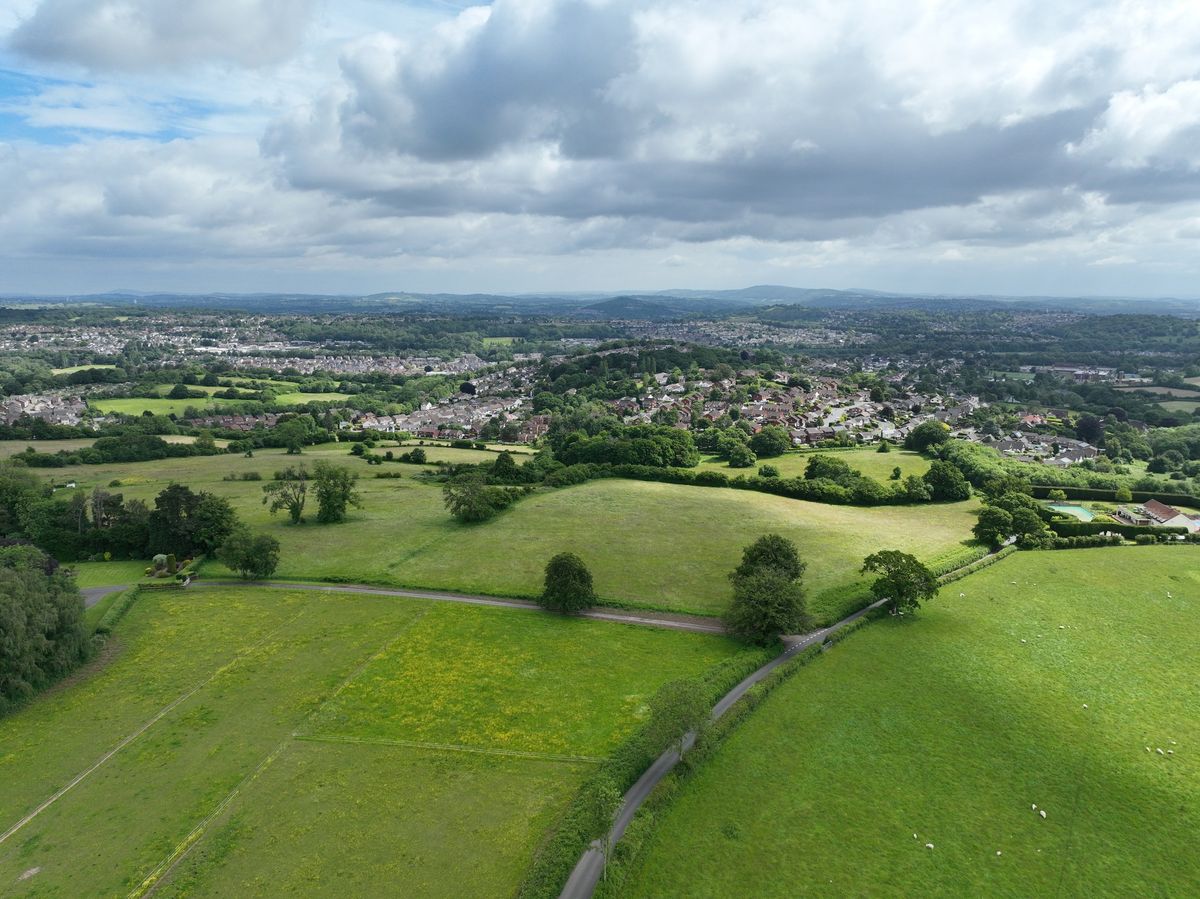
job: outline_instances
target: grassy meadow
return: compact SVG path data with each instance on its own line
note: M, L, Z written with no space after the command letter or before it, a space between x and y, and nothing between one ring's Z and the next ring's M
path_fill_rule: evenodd
M744 650L724 638L522 612L382 597L279 590L196 589L143 594L117 629L105 658L0 723L0 834L83 773L78 783L0 844L0 882L11 895L179 895L219 896L339 891L343 894L510 895L540 838L589 769L644 717L646 698L667 679L696 675Z
M328 444L288 458L281 450L259 450L253 458L231 455L54 469L57 482L74 477L83 489L100 486L148 501L173 480L229 498L245 522L278 538L283 548L277 578L371 583L519 596L537 595L546 561L561 550L580 553L592 570L598 595L608 603L710 614L722 612L729 598L728 572L736 566L744 546L765 532L780 532L795 540L809 565L806 581L812 610L821 621L832 621L862 603L866 582L856 572L864 557L877 549L900 548L927 558L946 552L970 537L975 502L928 506L863 508L810 503L746 491L609 480L535 494L483 525L462 525L445 512L440 486L412 479L423 467L396 463L370 467L351 455L346 444ZM272 517L261 503L263 485L277 468L323 458L359 473L364 507L339 526L291 525L283 514ZM495 456L482 451L427 447L431 459L471 461ZM225 481L225 475L257 471L264 481ZM402 478L374 479L377 472L399 472ZM221 566L209 563L205 576L221 575Z
M777 689L702 767L665 810L622 896L790 896L806 892L843 896L1185 896L1196 895L1200 866L1193 839L1200 830L1200 719L1194 711L1200 656L1200 552L1183 546L1021 553L949 586L912 621L878 621L822 656Z
M902 478L911 475L922 475L929 469L930 461L919 454L908 450L894 449L888 453L879 453L874 447L858 449L826 451L828 455L843 461L866 476L881 481L889 481L894 467L900 467ZM783 478L804 477L809 458L822 450L790 451L779 457L761 459L750 469L731 469L726 461L716 456L705 456L698 467L701 470L716 470L730 476L755 474L760 466L766 464L775 466Z

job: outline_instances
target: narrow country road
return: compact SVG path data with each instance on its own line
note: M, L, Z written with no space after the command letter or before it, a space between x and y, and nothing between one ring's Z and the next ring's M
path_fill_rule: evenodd
M784 638L786 646L784 651L758 669L730 690L714 707L711 714L711 720L717 720L752 687L761 681L773 671L807 648L822 643L829 635L859 619L887 601L879 600L832 625L806 635ZM673 769L681 757L675 749L667 749L626 792L610 832L610 845L615 846L642 804L661 780ZM560 895L560 899L591 899L603 871L604 857L598 842L594 842L579 859ZM695 733L689 733L684 740L685 751L691 747L695 739Z
M196 580L187 589L204 589L208 587L242 587L317 591L321 592L391 596L513 609L552 614L531 601L450 592L414 590L349 584L322 584L279 581ZM652 611L632 612L618 609L599 607L580 613L576 617L702 633L721 634L725 631L720 619Z
M128 589L128 585L114 585L112 586L103 586L84 588L79 591L85 599L85 607L92 607L104 597L111 593Z

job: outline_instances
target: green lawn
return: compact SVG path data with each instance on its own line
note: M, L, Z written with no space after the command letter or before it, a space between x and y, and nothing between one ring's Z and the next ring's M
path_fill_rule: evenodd
M875 622L785 682L726 742L665 811L624 896L791 896L810 892L838 896L1195 896L1200 868L1193 837L1200 831L1200 718L1194 710L1200 671L1200 555L1193 548L1136 548L1020 553L950 586L912 622Z
M780 532L795 540L809 565L806 582L813 611L823 621L835 620L864 599L866 582L856 572L865 556L879 549L900 548L929 559L969 539L976 503L865 508L809 503L747 491L610 480L539 493L523 500L493 520L480 525L461 525L445 512L440 486L411 479L422 467L398 464L369 466L348 454L347 444L328 444L288 458L281 450L259 450L253 458L231 455L54 469L56 481L74 477L83 489L120 482L113 490L148 502L172 480L228 497L248 525L272 533L283 545L277 577L375 583L533 597L540 591L544 565L556 552L577 551L592 569L598 594L607 602L715 614L724 609L730 594L727 573L738 564L743 547L766 532ZM340 526L289 525L285 516L271 517L261 501L263 484L277 468L323 458L359 473L364 505ZM258 471L264 482L224 481L225 474ZM494 458L494 454L441 448L434 457L473 454ZM400 472L400 479L374 479L376 472ZM204 576L220 575L220 565L209 564Z
M146 561L126 561L90 562L76 562L65 565L75 572L77 585L81 588L133 584L143 578L145 569L150 563Z
M744 650L723 638L510 611L372 596L210 588L142 595L118 628L108 663L0 721L0 834L84 771L83 779L0 846L0 881L13 895L134 896L161 880L160 893L213 896L340 891L344 894L510 895L543 832L591 767L645 716L645 699L665 680L698 674Z

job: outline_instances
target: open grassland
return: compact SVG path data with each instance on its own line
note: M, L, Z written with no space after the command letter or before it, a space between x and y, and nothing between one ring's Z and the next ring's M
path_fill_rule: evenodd
M54 440L0 440L0 460L24 452L28 447L42 453L56 453L60 451L70 452L89 447L94 444L96 438L70 438ZM193 443L196 438L190 435L180 435L159 435L163 441L169 443ZM218 447L225 447L229 440L218 439L214 441Z
M895 449L888 453L880 453L874 448L858 449L825 451L827 455L843 461L866 476L881 481L889 480L894 468L900 467L902 477L925 474L931 462L919 454L911 451ZM756 474L759 467L764 464L776 467L783 478L803 477L810 457L822 450L790 451L779 457L760 459L756 465L748 469L733 469L721 458L714 456L705 456L698 468L702 470L717 470L731 477L741 474Z
M323 892L362 895L510 895L542 834L590 768L644 717L647 697L667 679L696 675L744 650L723 638L522 612L378 597L279 590L210 588L143 594L116 631L116 656L0 722L0 834L81 775L83 779L0 844L0 882L11 895L138 896L157 884L170 894L223 896Z
M84 365L50 369L53 375L69 375L83 371L109 369L115 369L117 366L113 364L90 364Z
M1194 413L1200 406L1200 400L1171 400L1158 403L1161 409L1171 412L1190 414Z
M290 392L276 395L275 402L281 405L300 405L310 403L329 403L344 402L349 399L351 395L340 393L316 393Z
M743 547L764 533L779 532L796 541L809 566L806 582L813 612L823 622L835 620L864 601L867 582L856 572L865 556L879 549L898 548L928 558L945 553L970 537L976 503L864 508L810 503L748 491L611 480L537 493L484 524L462 525L445 512L440 486L411 479L423 467L398 464L370 466L350 456L346 444L332 444L289 457L280 450L257 451L253 458L225 455L106 466L78 466L54 470L55 479L76 478L82 488L121 482L111 490L149 501L172 480L227 497L250 526L273 534L282 544L279 578L387 584L530 597L540 592L544 565L556 552L577 551L592 569L598 594L605 602L713 614L723 611L731 594L727 574L738 564ZM275 469L323 458L362 474L363 507L340 525L289 525L283 515L271 517L261 502L263 482L223 481L225 474L255 471L268 480ZM481 451L440 448L433 457L473 454ZM373 473L400 472L400 479L375 479ZM220 565L208 563L205 576L221 575ZM315 516L315 502L305 515Z
M1116 391L1127 392L1136 392L1182 398L1200 399L1200 390L1161 386L1131 386L1129 387L1116 387Z
M1022 553L949 586L914 621L873 623L779 687L690 780L662 818L624 896L790 896L806 892L843 896L1196 896L1200 868L1194 835L1200 831L1200 721L1195 706L1200 667L1200 553L1191 548L1138 548Z
M215 400L211 397L205 398L174 399L162 398L127 397L89 400L89 405L101 412L109 414L120 414L138 416L148 411L156 415L182 415L188 407L202 410L213 410L219 408L228 408L237 405L235 401Z

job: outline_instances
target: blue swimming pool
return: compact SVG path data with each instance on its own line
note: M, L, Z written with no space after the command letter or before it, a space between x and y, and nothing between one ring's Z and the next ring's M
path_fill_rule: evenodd
M1055 511L1073 516L1083 521L1090 521L1095 517L1093 512L1079 505L1071 504L1050 504L1049 508Z

